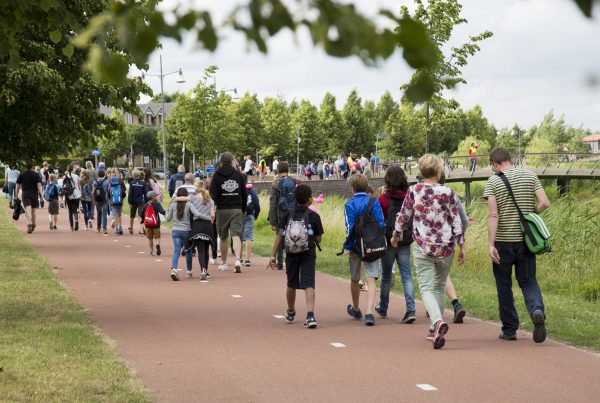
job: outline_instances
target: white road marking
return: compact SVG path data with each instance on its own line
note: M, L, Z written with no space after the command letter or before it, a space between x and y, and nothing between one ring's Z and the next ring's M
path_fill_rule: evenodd
M125 245L126 248L130 248L132 246L130 245Z
M416 384L417 387L425 391L433 391L437 390L437 388L429 384Z
M113 242L119 242L119 240L115 240L117 239L113 240Z
M137 252L140 254L144 254L147 252L139 251L141 252Z
M242 298L242 296L240 295L235 294L231 295L233 298Z
M204 283L208 283L208 280L202 280L199 282Z
M333 342L329 344L336 348L342 348L346 347L346 345L342 343L338 342Z
M279 319L285 319L285 316L283 315L273 315L274 318Z
M164 260L158 259L154 260L157 262L161 262Z

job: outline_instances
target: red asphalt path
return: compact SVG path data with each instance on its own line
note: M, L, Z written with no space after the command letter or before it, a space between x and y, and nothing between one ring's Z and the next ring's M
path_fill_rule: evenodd
M49 232L45 210L34 234L25 236L39 253L47 258L66 286L86 309L89 317L114 344L118 352L141 380L154 400L168 402L222 401L249 402L319 401L338 402L364 401L517 402L600 402L600 355L549 340L539 345L533 344L530 334L520 331L516 343L497 339L500 329L498 325L467 317L463 325L451 325L443 350L434 350L425 337L428 325L422 304L417 304L417 322L409 326L398 322L405 310L403 298L391 296L389 319L378 319L375 327L369 328L347 316L345 308L350 301L348 281L318 273L317 278L317 330L303 328L305 309L303 292L298 293L296 324L289 324L273 315L283 315L285 308L285 273L265 269L267 259L254 257L254 267L238 274L217 271L215 266L209 267L212 276L207 283L197 277L186 281L184 257L179 263L182 282L173 282L169 276L172 245L169 228L162 228L163 256L149 257L146 239L140 235L104 236L93 231L69 232L66 214L61 208L58 231ZM25 233L25 217L18 221L18 228ZM437 390L425 391L416 385L432 385ZM364 292L361 296L363 311L367 296ZM334 348L330 343L342 343L346 347ZM195 259L194 266L197 275L199 263Z

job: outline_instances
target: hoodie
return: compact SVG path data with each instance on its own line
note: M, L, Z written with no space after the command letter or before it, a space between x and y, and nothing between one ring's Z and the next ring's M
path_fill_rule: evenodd
M230 166L224 166L215 173L210 186L210 193L211 197L215 202L217 209L225 210L226 209L239 209L244 213L246 209L247 193L241 174L234 168Z

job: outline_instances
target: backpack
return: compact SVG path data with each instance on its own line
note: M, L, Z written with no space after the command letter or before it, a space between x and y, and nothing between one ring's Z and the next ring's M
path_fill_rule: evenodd
M390 197L387 193L383 195L388 201L387 217L385 221L385 228L386 240L389 242L393 234L398 213L400 212L404 199L397 199ZM413 229L412 220L411 218L407 227L403 230L402 234L402 238L398 242L398 246L408 246L413 242L412 233Z
M152 187L152 191L156 193L157 195L157 199L159 203L162 203L163 199L163 191L161 186L156 182L152 182L151 187Z
M288 211L294 210L296 206L295 191L296 185L296 181L288 176L286 176L280 181L279 194L279 207L281 210Z
M109 194L110 200L113 205L122 205L123 201L123 194L121 186L121 184L116 176L111 179Z
M81 186L81 199L84 201L91 201L92 199L92 192L90 183L88 183Z
M310 166L309 166L305 168L305 176L310 176L312 174L312 170L311 172Z
M105 179L103 179L98 181L97 180L93 196L95 201L99 203L103 203L106 199L105 188L104 190L103 184Z
M292 211L286 226L284 236L285 253L297 254L309 251L310 247L309 240L312 230L309 218L309 210L307 209L299 220L294 220L294 214Z
M73 179L67 176L66 175L63 179L63 183L61 191L66 196L70 196L73 194L74 190L74 184Z
M152 202L148 202L144 215L144 226L147 228L156 228L158 224L158 220L155 209L154 208L152 204Z
M356 239L355 246L355 251L363 262L373 262L379 259L385 255L387 248L387 243L384 230L380 227L378 222L371 214L375 199L371 197L364 214L357 217L353 231Z
M249 217L249 215L253 215L255 210L255 206L253 202L251 191L252 190L248 190L247 200L246 207L246 213Z
M50 183L52 184L47 185L44 191L44 198L46 201L50 201L50 196L51 198L54 194L56 190L56 185L55 187L54 183Z

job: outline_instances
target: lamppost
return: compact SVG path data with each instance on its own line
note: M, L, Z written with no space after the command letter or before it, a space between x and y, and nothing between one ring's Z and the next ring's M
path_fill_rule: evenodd
M160 74L149 74L142 72L142 80L145 76L160 77L161 97L161 126L162 132L163 154L163 167L165 186L165 190L168 186L167 169L166 141L165 132L165 118L164 97L163 80L165 76L174 74L178 74L177 78L176 83L185 83L181 68L173 72L163 73L162 59L162 55L160 55Z

